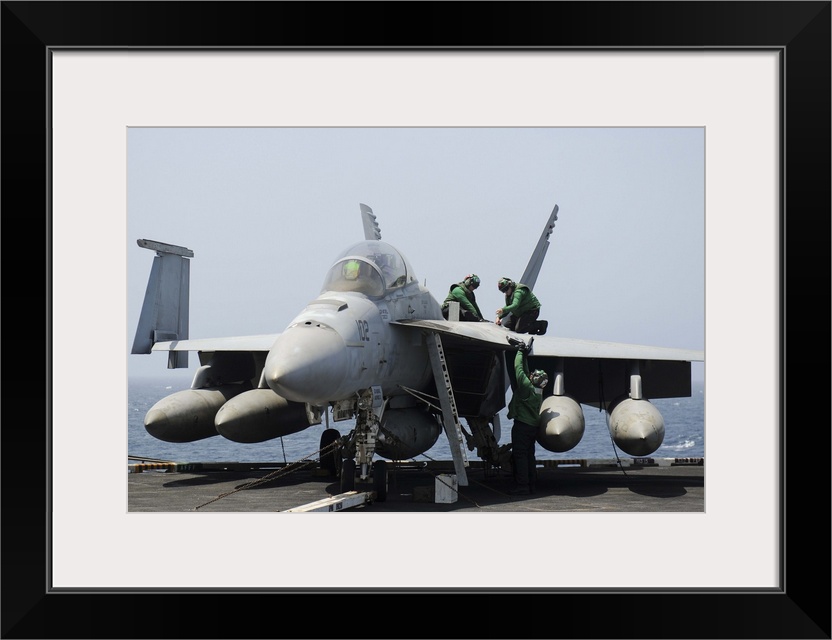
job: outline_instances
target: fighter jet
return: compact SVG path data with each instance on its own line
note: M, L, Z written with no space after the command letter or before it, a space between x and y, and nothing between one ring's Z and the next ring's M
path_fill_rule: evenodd
M360 203L365 238L337 254L324 278L320 293L278 334L190 339L188 333L190 260L195 253L184 247L139 238L138 246L156 251L131 353L168 352L168 368L186 368L188 352L197 352L200 365L189 388L163 398L145 414L145 429L154 437L169 442L189 442L218 435L240 443L262 442L296 433L327 421L320 439L320 466L340 478L341 492L353 491L357 482L372 482L379 502L387 497L387 460L409 460L431 449L444 431L449 443L459 486L467 486L468 451L474 451L487 465L510 469L510 444L500 445L500 411L505 407L516 349L525 349L531 369L545 369L552 384L546 386L539 419L538 444L552 452L565 452L578 445L586 427L581 404L604 410L612 440L623 452L636 457L648 456L662 444L665 428L662 416L649 399L691 396L691 362L705 360L703 351L582 340L546 335L519 334L493 322L461 322L454 302L446 321L436 298L421 284L405 254L383 240L373 209ZM559 212L555 204L519 282L535 286ZM344 434L330 423L350 422L355 425Z

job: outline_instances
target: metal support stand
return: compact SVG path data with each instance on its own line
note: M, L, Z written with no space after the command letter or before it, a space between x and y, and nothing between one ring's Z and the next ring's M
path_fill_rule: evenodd
M466 469L469 465L465 448L463 435L458 416L441 340L437 333L429 333L427 337L431 364L442 411L444 428L452 455L459 486L468 486L467 474Z

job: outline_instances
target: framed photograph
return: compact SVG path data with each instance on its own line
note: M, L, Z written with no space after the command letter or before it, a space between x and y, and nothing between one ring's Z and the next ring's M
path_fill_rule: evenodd
M370 631L351 617L326 635L365 637L412 622L410 594L444 607L448 596L471 596L465 623L449 623L456 637L830 637L829 545L829 430L797 418L795 397L828 397L828 382L802 360L829 331L828 305L803 295L806 285L828 296L830 195L830 3L327 3L75 3L2 2L2 29L7 331L15 310L43 299L45 358L6 351L26 407L45 407L45 429L10 412L18 396L8 396L3 445L3 576L2 613L3 637L115 637L126 632L89 613L106 603L142 613L133 632L150 637L253 637L265 634L262 608L293 603L282 615L295 618L302 602L330 608L371 598ZM371 513L275 519L263 514L130 514L126 506L125 421L129 340L136 322L127 310L127 165L129 130L205 127L678 128L701 130L705 140L705 345L707 486L705 514L526 514L459 517L374 519ZM509 595L569 612L530 630L499 621ZM367 28L369 18L412 24L416 38ZM8 244L21 238L43 240L45 255ZM415 635L434 638L445 632L424 627ZM45 298L31 280L47 283Z

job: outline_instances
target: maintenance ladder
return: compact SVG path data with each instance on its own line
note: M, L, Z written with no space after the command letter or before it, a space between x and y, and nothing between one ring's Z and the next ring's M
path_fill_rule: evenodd
M465 448L463 434L460 424L442 344L440 336L434 332L430 332L427 337L428 343L428 350L442 412L444 429L448 439L459 486L468 486L466 469L469 465Z

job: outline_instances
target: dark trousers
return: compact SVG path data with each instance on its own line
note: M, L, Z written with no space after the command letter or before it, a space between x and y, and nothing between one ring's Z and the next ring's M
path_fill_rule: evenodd
M533 327L540 313L540 309L538 308L525 313L518 318L512 314L506 322L502 323L504 327L517 333L527 333L530 328Z
M518 487L534 489L536 481L536 470L535 451L537 427L515 420L511 431L512 445L512 461L514 478Z

